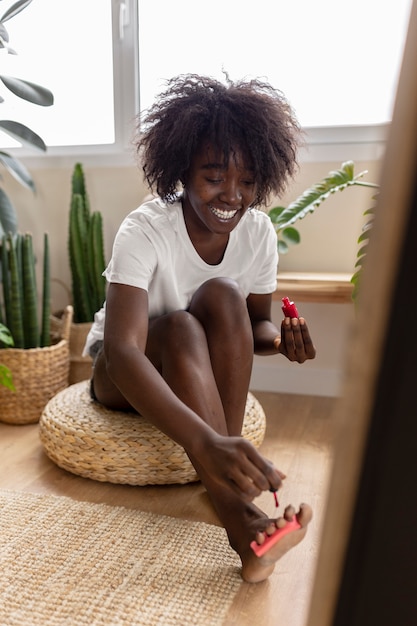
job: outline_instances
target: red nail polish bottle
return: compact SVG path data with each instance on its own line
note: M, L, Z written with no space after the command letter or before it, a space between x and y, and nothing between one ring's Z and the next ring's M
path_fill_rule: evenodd
M284 314L285 317L296 318L300 317L299 316L297 309L297 308L294 302L290 301L288 297L286 297L282 298L282 300L283 305L282 306L282 310Z

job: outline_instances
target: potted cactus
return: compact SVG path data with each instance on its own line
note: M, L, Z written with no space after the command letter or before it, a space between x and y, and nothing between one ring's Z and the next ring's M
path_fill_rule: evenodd
M82 164L76 163L72 174L68 234L68 250L71 275L71 286L72 302L74 313L70 336L70 367L69 382L72 384L91 377L92 358L82 355L86 338L94 319L94 314L104 305L106 282L102 274L105 268L102 214L98 211L91 211ZM54 316L53 321L55 328L59 327L60 323L58 318Z
M89 323L93 321L95 312L100 309L104 302L106 281L102 274L105 268L102 214L98 211L91 212L82 165L78 162L74 168L72 179L72 192L69 219L69 235L68 240L70 265L72 280L72 290L74 313L74 323Z
M0 362L12 373L14 389L9 386L0 385L0 421L18 424L37 422L43 409L49 399L68 384L69 359L68 336L55 338L51 335L50 320L50 286L49 243L47 233L44 238L42 293L39 298L36 281L36 262L31 234L13 234L1 237L1 251L0 260L2 280L2 297L0 305L0 320L5 322L13 341L13 347L8 347L7 341L0 343ZM65 328L69 336L68 320L72 318L72 307L67 307Z

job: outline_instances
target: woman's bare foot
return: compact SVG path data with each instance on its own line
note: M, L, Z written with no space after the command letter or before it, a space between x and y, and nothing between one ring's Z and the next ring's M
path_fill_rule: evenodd
M266 552L261 556L257 556L251 547L247 546L240 554L242 565L242 576L245 581L253 583L262 581L269 577L274 569L276 562L287 552L301 541L304 537L306 533L308 524L312 518L312 511L310 506L306 504L302 504L297 514L291 505L286 508L283 516L274 521L266 520L270 523L261 531L257 531L255 536L257 544L261 545L279 529L284 528L288 523L292 521L295 515L297 521L300 526L280 538L273 545L272 543Z

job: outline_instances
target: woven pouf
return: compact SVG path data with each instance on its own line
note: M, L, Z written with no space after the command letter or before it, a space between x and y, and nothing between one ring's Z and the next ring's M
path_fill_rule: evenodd
M187 483L199 480L197 474L182 447L177 444L144 419L132 412L121 412L107 409L90 398L88 380L71 385L60 392L48 402L40 418L40 439L48 457L60 467L75 474L98 481L136 485ZM265 414L259 401L249 392L247 399L242 435L257 447L263 442L266 424Z

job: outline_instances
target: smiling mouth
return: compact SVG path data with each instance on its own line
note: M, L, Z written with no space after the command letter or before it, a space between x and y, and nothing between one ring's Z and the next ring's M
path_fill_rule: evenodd
M214 215L219 219L223 221L228 221L234 218L238 211L237 209L233 210L223 210L210 205L209 204L209 208Z

